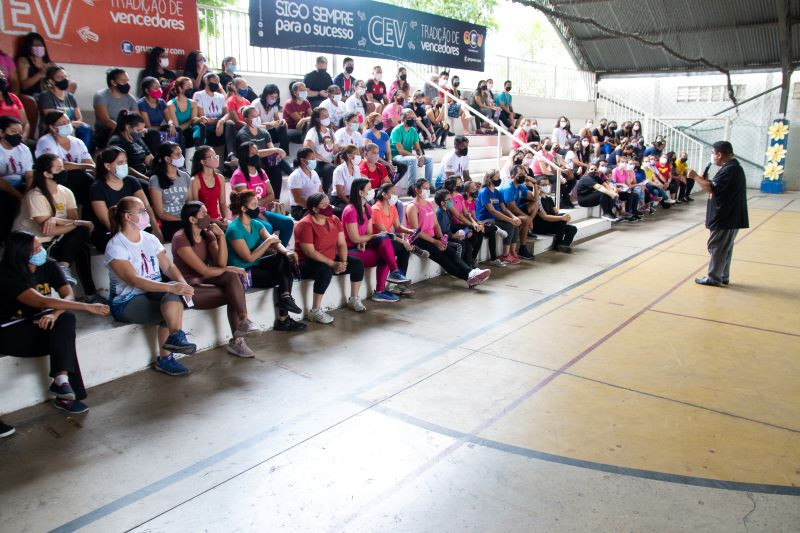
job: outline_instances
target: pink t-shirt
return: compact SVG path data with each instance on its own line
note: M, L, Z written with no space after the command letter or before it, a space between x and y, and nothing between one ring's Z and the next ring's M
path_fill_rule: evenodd
M522 142L512 141L512 149L516 149L520 147L522 143L527 143L528 134L526 130L522 128L518 128L514 135L515 138L520 140Z
M271 186L264 170L259 168L259 174L255 176L249 176L249 182L240 168L236 169L231 177L230 184L232 190L236 190L237 186L246 186L244 187L255 191L259 199L266 197L271 189Z
M457 193L450 196L453 202L453 206L454 210L458 213L463 213L465 205L465 201L462 195Z
M403 107L395 104L389 104L384 110L382 114L382 119L384 124L384 128L388 129L393 127L395 123L399 123L402 117L404 111ZM394 119L394 124L392 120L392 119Z
M430 236L435 237L435 217L436 217L433 206L429 202L425 201L423 205L421 205L415 201L414 204L418 209L418 219L420 231Z
M344 208L342 215L342 225L343 223L346 241L348 248L354 247L357 245L350 240L348 229L348 224L356 224L357 226L359 235L366 235L371 216L372 211L370 206L368 204L364 206L363 223L358 225L358 218L356 210L353 205L349 204Z
M465 199L464 200L464 204L467 208L467 209L474 217L476 210L476 200L471 198L469 200Z
M10 80L12 75L16 70L15 62L12 57L0 51L0 69L4 74L6 79Z
M623 185L627 183L629 178L628 171L619 166L614 168L612 175L613 180L618 184Z
M535 157L533 166L534 174L537 176L546 174L545 166L549 166ZM550 152L541 151L539 154L542 157L552 162L554 159L554 155Z

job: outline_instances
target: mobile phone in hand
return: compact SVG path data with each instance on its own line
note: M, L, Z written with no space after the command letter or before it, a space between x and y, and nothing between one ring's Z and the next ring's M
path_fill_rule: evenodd
M192 298L188 296L182 296L183 299L187 308L191 308L195 306L194 305Z

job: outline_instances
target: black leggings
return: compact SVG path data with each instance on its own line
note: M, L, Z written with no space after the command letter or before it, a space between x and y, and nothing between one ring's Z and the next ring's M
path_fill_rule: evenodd
M397 262L398 269L405 274L407 273L408 265L410 257L410 252L406 250L401 241L400 243L396 238L392 240L392 244L396 258Z
M468 280L471 269L459 256L454 247L447 247L443 252L434 244L424 239L418 238L413 243L422 249L427 250L430 254L430 259L437 263L448 273L460 279Z
M496 240L497 226L490 224L484 224L484 238L487 242L489 250L491 260L497 260Z
M613 207L613 199L609 196L599 191L594 190L578 197L578 202L581 207L592 207L600 205L603 213L603 215L611 215Z
M78 400L86 399L86 392L78 362L75 344L76 336L76 316L67 310L59 316L51 330L40 329L30 318L18 324L0 329L0 342L1 350L4 355L27 358L44 356L50 354L50 377L55 377L58 373L66 371L71 385Z
M484 234L473 230L464 226L458 226L454 227L454 231L465 229L472 232L471 236L460 241L453 241L459 243L462 247L462 260L467 264L473 268L475 268L484 238ZM496 227L494 231L496 232Z
M331 281L334 274L333 268L324 263L309 259L305 259L299 262L300 271L302 279L314 279L313 292L320 295L325 293ZM364 273L364 267L362 261L352 256L347 256L347 269L341 274L349 274L351 282L355 283L363 281Z
M322 183L323 191L326 195L330 195L333 177L334 168L335 168L333 164L321 161L317 161L316 171L319 176Z
M66 187L72 191L75 197L76 203L85 210L90 209L89 192L91 186L94 182L92 175L82 170L73 169L61 173L56 176L57 183Z
M628 213L633 214L637 214L638 210L639 197L638 193L631 191L625 191L619 193L619 199L625 201L625 208Z
M577 231L577 227L569 224L565 221L546 221L537 216L534 220L533 229L535 233L544 235L551 234L555 237L554 242L555 246L564 245L570 246Z
M268 256L262 257L258 264L248 269L251 274L253 287L260 288L277 288L273 292L273 300L277 316L281 317L286 316L286 313L279 311L278 302L281 296L286 293L291 294L293 282L293 267L291 261L283 254L277 253Z
M52 245L49 250L49 256L56 261L75 264L78 276L84 291L87 296L94 295L97 291L93 282L91 264L90 233L87 227L83 226L79 226L72 231L61 236L59 240Z
M283 181L283 174L279 165L267 165L267 158L261 158L261 167L267 175L275 196L275 201L280 201Z
M175 233L180 230L183 226L181 221L161 221L161 229L164 239L164 243L170 243Z
M685 184L681 182L679 189L678 197L685 199L689 197L693 189L695 184L695 180L691 178L687 178Z
M289 150L289 138L288 131L285 125L275 128L267 130L272 140L273 144L278 146L286 153L288 158Z

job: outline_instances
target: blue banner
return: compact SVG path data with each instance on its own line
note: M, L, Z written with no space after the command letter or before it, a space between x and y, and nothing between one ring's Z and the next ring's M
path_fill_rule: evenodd
M255 46L381 58L470 70L482 71L484 66L486 27L387 4L366 0L250 0L250 45Z

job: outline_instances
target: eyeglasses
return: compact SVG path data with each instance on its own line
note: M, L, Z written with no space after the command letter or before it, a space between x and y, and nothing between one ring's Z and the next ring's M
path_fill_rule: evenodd
M144 208L136 211L129 211L126 213L133 214L139 216L148 212Z
M203 160L219 160L220 158L221 157L217 154L214 155L206 158Z

